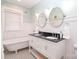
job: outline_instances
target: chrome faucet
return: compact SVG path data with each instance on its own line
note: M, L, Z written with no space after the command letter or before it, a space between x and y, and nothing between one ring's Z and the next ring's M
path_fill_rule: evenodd
M63 34L61 30L60 33L60 39L63 38Z

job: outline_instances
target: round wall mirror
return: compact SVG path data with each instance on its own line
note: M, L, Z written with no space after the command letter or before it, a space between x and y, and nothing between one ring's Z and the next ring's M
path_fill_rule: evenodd
M40 13L40 15L38 17L38 26L41 27L45 27L47 20L47 19L44 13Z
M63 23L64 15L63 11L58 7L56 7L52 9L49 16L49 20L50 24L54 27L58 27Z

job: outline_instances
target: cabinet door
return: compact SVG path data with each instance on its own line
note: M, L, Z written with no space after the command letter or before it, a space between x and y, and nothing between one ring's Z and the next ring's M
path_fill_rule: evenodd
M51 42L47 42L48 47L47 48L47 54L49 58L49 59L53 58L51 59L61 59L62 57L63 55L64 57L65 47L65 40L62 41L57 43Z
M31 46L38 51L39 50L39 46L38 42L39 42L37 38L36 37L32 37L32 41Z
M47 51L47 47L46 40L39 38L39 47L40 51L39 52L43 54L45 56L47 56L46 51Z
M35 49L42 54L46 56L46 43L43 41L45 40L40 38L34 37L33 36L31 46Z

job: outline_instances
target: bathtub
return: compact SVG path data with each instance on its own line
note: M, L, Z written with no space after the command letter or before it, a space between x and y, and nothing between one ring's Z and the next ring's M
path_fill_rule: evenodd
M26 37L22 37L24 38L18 38L14 39L4 40L3 43L4 47L8 49L8 51L17 51L18 50L29 46L29 41L30 39Z

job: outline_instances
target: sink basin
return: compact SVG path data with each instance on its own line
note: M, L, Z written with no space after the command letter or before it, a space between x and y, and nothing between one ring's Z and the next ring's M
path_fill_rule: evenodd
M47 37L45 38L52 39L53 40L54 38L54 40L59 38L53 37Z

